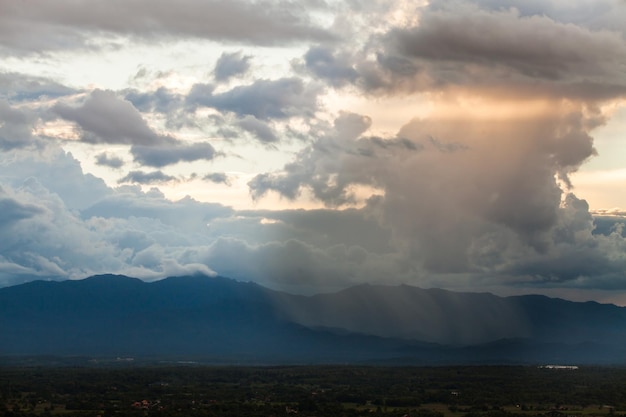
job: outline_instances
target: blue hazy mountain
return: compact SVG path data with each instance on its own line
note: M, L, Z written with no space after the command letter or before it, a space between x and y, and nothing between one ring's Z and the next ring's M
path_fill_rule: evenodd
M170 278L150 283L122 276L104 275L76 281L38 281L0 289L0 356L27 356L46 355L95 357L120 356L224 362L273 363L365 362L390 363L524 363L535 362L626 363L626 308L596 303L578 303L538 296L500 297L489 294L461 293L404 286L358 286L335 293L307 297L273 291L256 284L240 282L220 277L191 276Z
M280 302L281 308L290 320L309 327L336 327L355 332L387 337L417 340L448 345L473 345L489 343L504 339L525 339L550 343L569 343L604 342L626 343L626 309L614 305L591 302L580 303L535 295L508 297L500 297L487 293L464 293L435 289L423 289L406 285L394 286L359 285L336 293L305 297L283 296Z

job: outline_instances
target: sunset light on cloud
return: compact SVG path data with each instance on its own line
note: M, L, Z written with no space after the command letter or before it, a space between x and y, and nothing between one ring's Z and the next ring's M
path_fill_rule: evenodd
M434 0L429 2L389 1L162 0L90 1L0 0L0 184L0 287L36 279L76 279L99 273L118 273L149 280L197 272L221 275L300 293L333 290L361 283L399 284L512 294L529 292L626 303L626 138L626 2L615 0L546 1Z

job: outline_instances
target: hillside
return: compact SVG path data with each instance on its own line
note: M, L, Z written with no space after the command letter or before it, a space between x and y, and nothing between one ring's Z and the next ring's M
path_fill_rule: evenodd
M152 358L191 358L219 362L282 363L364 362L405 363L465 363L566 361L581 363L622 363L626 357L623 349L626 332L626 309L611 305L572 302L539 296L499 297L489 294L459 293L441 290L428 290L407 286L358 286L335 293L306 297L273 291L253 283L244 283L221 277L212 278L203 276L174 277L151 283L122 276L104 275L76 281L52 282L39 281L0 289L0 356L50 355L69 356L128 356Z

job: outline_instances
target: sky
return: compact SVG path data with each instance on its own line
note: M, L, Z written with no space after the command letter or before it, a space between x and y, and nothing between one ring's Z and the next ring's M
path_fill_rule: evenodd
M502 295L536 293L576 300L594 300L626 305L626 49L626 2L622 0L367 0L178 0L0 0L0 287L38 279L65 280L105 273L123 274L147 280L194 273L217 274L295 293L329 292L364 283L444 288L459 291L487 291Z

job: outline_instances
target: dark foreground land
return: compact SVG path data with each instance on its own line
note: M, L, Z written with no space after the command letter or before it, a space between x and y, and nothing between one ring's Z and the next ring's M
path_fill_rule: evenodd
M149 367L0 367L0 416L186 416L396 416L451 417L609 416L626 415L626 369L585 367L578 369L551 369L535 367L355 367L351 366L279 367L218 367L177 365Z

